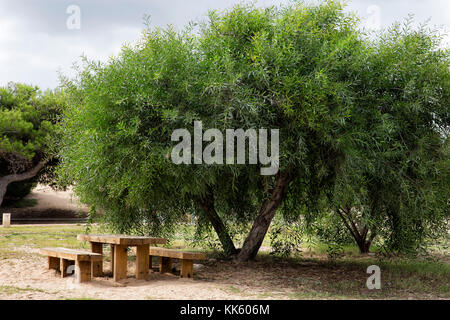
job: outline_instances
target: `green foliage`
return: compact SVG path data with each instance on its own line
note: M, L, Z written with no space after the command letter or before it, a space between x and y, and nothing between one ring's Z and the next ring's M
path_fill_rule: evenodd
M417 29L410 28L411 21L407 20L404 24L398 24L379 34L376 40L370 41L364 39L353 51L351 58L346 60L345 73L349 80L346 95L349 102L346 114L339 119L342 125L336 133L335 146L338 155L343 155L327 186L319 188L324 192L313 198L301 188L291 188L292 195L288 198L284 208L288 210L287 216L295 215L295 203L315 201L317 211L308 207L298 210L298 214L305 214L308 221L322 227L316 230L322 239L338 247L351 233L345 234L342 220L336 217L329 217L326 227L321 219L330 212L336 216L343 207L351 213L349 225L364 234L366 228L378 238L388 252L399 252L414 253L421 249L426 238L436 239L447 233L450 193L449 160L449 50L442 48L441 38L438 33L423 26ZM312 188L318 188L322 184L313 177L307 180Z
M303 242L302 238L304 234L303 229L300 223L293 223L287 224L281 219L276 217L274 220L269 232L270 244L272 249L270 254L277 256L284 257L289 257L293 255L299 255L301 251L300 248Z
M358 222L369 227L383 238L389 251L412 252L418 250L425 237L438 237L447 231L450 192L448 135L449 131L449 106L450 63L448 50L440 48L440 36L423 26L416 30L410 28L410 21L406 21L403 25L397 24L379 36L377 40L366 44L367 48L360 57L360 63L350 71L355 73L354 89L357 94L351 117L347 120L345 133L339 139L347 157L341 168L332 196L335 208L352 207L361 214Z
M218 253L222 251L221 244L217 235L211 227L210 225L204 224L198 224L198 227L194 227L191 225L181 225L182 237L190 247L206 249Z
M321 242L330 246L342 246L352 244L354 243L354 240L342 221L339 216L331 212L322 212L311 224L307 230L310 234L317 236Z
M449 181L448 144L448 107L449 87L448 50L439 49L439 40L431 31L396 27L389 30L376 41L371 41L357 29L357 18L344 12L338 1L327 1L315 6L295 3L289 6L260 9L250 5L240 5L223 12L212 12L198 30L145 29L138 45L124 47L119 55L104 63L84 59L75 79L63 79L63 87L68 96L68 106L64 113L60 174L63 183L75 183L75 190L82 200L105 212L105 219L115 231L158 235L171 234L174 224L188 213L198 217L199 235L210 226L195 200L211 192L219 217L229 224L246 225L253 220L274 183L274 177L260 175L259 165L175 165L168 159L174 143L169 140L174 129L187 128L192 134L194 121L202 121L204 130L211 128L280 128L280 170L288 170L294 177L280 211L288 222L303 215L308 224L345 206L356 212L362 226L374 227L390 248L397 250L413 249L427 236L444 227L443 219L448 218ZM337 225L322 231L347 240L339 220L330 215L329 220ZM282 226L274 227L279 235L291 232ZM288 248L274 238L281 252Z
M189 210L200 216L198 209L191 203L193 198L204 195L211 187L214 192L215 204L222 218L242 223L251 221L273 182L273 177L260 177L259 165L214 165L176 166L167 159L173 145L169 138L174 129L186 128L192 132L194 120L202 121L204 128L281 128L281 165L298 172L302 182L306 185L307 176L320 174L318 180L327 175L329 160L306 156L311 150L318 155L333 148L326 122L335 127L342 112L338 106L339 94L323 95L330 89L337 91L346 90L344 85L330 73L345 66L346 57L357 43L352 30L353 20L343 14L339 5L331 2L319 7L305 7L298 5L286 8L259 9L249 6L238 6L222 14L211 12L208 21L200 26L200 36L195 36L188 30L177 32L172 29L145 30L141 41L134 47L124 47L119 56L104 64L85 59L76 79L64 79L64 85L69 97L69 106L65 113L62 176L68 182L76 182L75 190L83 200L105 210L110 222L117 226L119 231L131 230L134 224L157 224L153 231L160 232ZM336 46L341 47L345 41L349 49L341 50L339 66L328 66L329 55L336 55Z

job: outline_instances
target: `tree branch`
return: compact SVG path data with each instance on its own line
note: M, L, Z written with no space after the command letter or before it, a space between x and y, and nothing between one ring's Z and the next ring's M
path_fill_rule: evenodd
M346 215L351 224L352 225L355 232L355 233L359 236L357 237L361 239L361 234L359 229L356 225L352 218L351 213L351 208L346 209L348 210L343 210L343 211Z
M30 170L20 174L13 174L7 175L1 178L0 177L0 182L9 184L9 183L27 180L37 175L37 174L44 166L47 162L47 160L43 160L45 161L40 161L35 167Z
M352 235L355 239L357 242L359 239L358 237L359 235L360 234L356 235L353 229L348 222L346 216L343 215L344 210L340 208L337 209L338 214L339 214L348 230L350 231Z

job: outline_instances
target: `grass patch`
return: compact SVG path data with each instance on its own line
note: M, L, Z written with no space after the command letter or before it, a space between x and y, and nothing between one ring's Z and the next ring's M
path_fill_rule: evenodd
M241 290L233 286L230 286L226 289L229 289L227 290L234 294L241 294L242 292Z
M0 229L0 249L6 248L26 246L31 248L54 247L63 247L83 249L88 249L89 245L88 243L79 241L77 239L77 235L85 232L85 227L81 225L73 225L63 226L59 225L51 226L19 226L11 226L10 228Z
M295 300L305 300L328 299L345 300L352 299L352 297L347 296L343 295L327 293L328 292L308 291L301 291L299 292L293 293L288 295L290 299Z
M23 288L14 286L4 285L0 285L0 293L2 294L11 295L20 293L25 292L38 292L45 293L45 291L44 290L30 287Z
M268 274L260 280L255 280L255 284L262 286L268 291L284 291L289 298L294 299L406 299L410 298L421 299L450 299L450 266L446 263L435 260L426 260L391 258L377 258L372 256L362 255L355 256L347 255L340 259L328 260L326 256L317 254L312 257L300 257L280 258L274 257L267 253L260 253L258 257L258 264L253 267ZM366 282L369 276L366 268L371 265L376 265L380 267L381 273L381 289L368 290Z

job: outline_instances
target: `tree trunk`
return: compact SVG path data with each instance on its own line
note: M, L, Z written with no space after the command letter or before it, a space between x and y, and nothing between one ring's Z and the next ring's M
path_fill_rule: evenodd
M235 247L233 242L225 226L215 209L214 202L214 197L212 191L205 196L197 200L197 203L204 212L208 218L218 236L223 248L225 254L228 258L238 253L238 251Z
M1 179L0 180L0 207L2 203L7 190L7 188L8 184Z
M237 257L237 261L243 262L244 261L253 260L256 256L267 232L276 211L282 202L287 192L289 184L293 177L286 171L284 172L279 172L276 177L275 185L271 193L270 198L265 200L262 205L251 229L249 234L245 240L242 248Z
M35 167L30 170L20 174L13 174L1 177L0 180L0 207L2 203L7 190L8 185L13 182L17 182L27 180L32 178L37 175L42 168L43 168L47 161L40 161Z
M357 242L358 247L361 254L365 254L369 253L370 245L370 243L364 239L358 239Z
M363 230L359 230L355 222L352 218L351 212L351 208L342 209L338 208L337 211L344 223L347 229L349 230L358 246L359 250L361 254L365 254L369 253L369 250L372 242L375 237L376 233L374 229L371 229L371 235L367 240L369 229L366 225L361 229Z

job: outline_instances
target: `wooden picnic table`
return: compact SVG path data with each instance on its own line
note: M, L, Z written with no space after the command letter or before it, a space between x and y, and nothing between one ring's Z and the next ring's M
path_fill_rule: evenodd
M142 236L133 236L117 234L113 235L78 234L77 239L81 241L86 241L90 242L91 248L91 252L103 254L103 244L109 244L111 247L111 268L113 273L114 282L127 277L127 248L131 246L136 246L136 279L147 279L149 272L149 248L151 244L165 244L167 239ZM103 261L97 261L92 263L92 276L103 276Z

